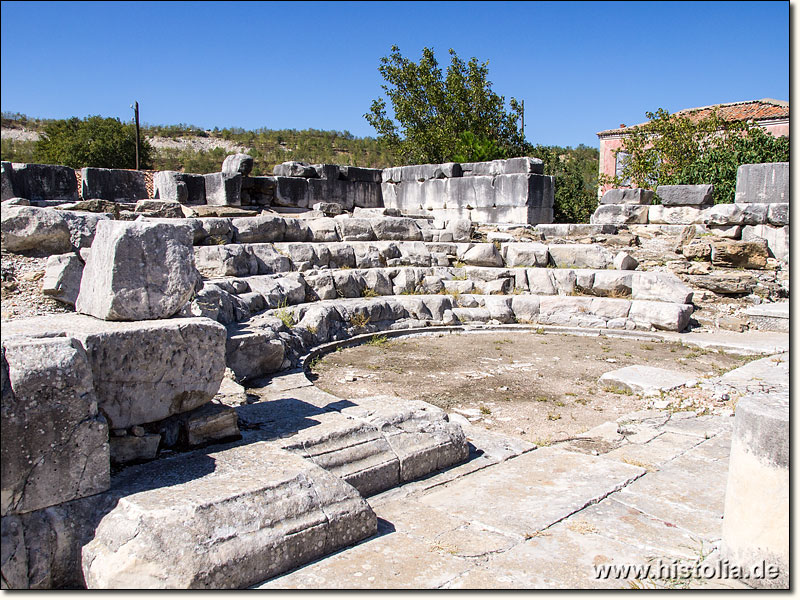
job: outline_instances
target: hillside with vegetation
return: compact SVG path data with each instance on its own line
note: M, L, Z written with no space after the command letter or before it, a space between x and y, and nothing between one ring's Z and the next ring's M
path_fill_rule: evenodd
M271 175L276 164L292 160L312 163L327 163L379 168L406 164L392 147L380 138L358 137L346 131L308 129L302 130L289 129L277 130L262 128L251 130L232 128L207 130L191 125L144 125L141 129L142 138L149 147L149 163L142 166L154 170L171 170L195 173L218 172L226 155L243 151L254 157L254 175ZM586 222L596 206L599 152L597 148L581 145L576 148L526 145L526 154L545 160L545 173L556 176L555 218L557 222ZM45 148L37 144L45 130L59 124L64 120L32 118L20 113L2 113L2 146L0 154L3 161L20 162L47 162Z

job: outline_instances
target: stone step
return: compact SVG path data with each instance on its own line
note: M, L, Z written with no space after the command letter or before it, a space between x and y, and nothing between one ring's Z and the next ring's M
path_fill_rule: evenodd
M751 327L764 331L770 331L789 332L789 324L790 310L789 301L767 304L762 304L747 308L744 312L750 321Z
M614 254L599 244L545 244L533 242L481 243L437 243L417 241L353 241L349 242L259 243L225 244L210 246L195 246L195 263L204 277L242 276L292 271L304 271L321 268L360 268L410 266L424 267L435 266L521 267L549 267L579 269L604 269L634 270L639 264L625 252Z
M229 324L226 352L226 364L240 380L253 379L285 369L314 347L357 335L405 329L478 323L522 323L627 330L652 330L682 331L687 325L693 309L692 305L663 302L614 298L568 296L543 296L524 294L509 296L463 294L457 299L449 295L405 295L370 298L343 298L301 304L263 312L243 322Z
M691 303L692 291L671 273L586 269L464 267L405 267L317 270L270 275L216 278L205 281L204 287L185 309L185 315L205 316L227 323L242 321L263 310L298 304L308 301L410 294L449 294L457 297L462 294L499 295L532 293L538 295L581 295L671 302L685 304Z
M464 433L458 425L449 422L447 414L440 409L424 402L385 396L344 400L311 386L274 393L268 385L261 390L252 390L265 400L236 408L247 430L245 440L272 440L281 447L297 454L324 468L354 486L363 496L370 496L451 466L467 459L469 450Z
M127 469L115 478L109 494L119 499L115 507L100 519L93 538L83 549L83 571L88 589L150 588L187 589L229 589L246 587L370 537L378 530L375 513L353 487L336 476L293 453L283 450L266 441L204 453L194 452Z

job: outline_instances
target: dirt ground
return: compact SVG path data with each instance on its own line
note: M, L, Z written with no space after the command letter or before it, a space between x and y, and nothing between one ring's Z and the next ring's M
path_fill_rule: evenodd
M676 343L550 334L497 332L493 333L452 333L410 337L392 340L377 335L370 343L337 351L315 360L311 367L311 378L319 388L344 398L355 398L383 394L422 400L463 416L487 429L516 436L541 445L569 439L607 421L613 421L624 414L650 407L652 400L605 390L597 382L603 373L630 365L649 365L683 372L699 377L718 375L748 362L752 358L687 347ZM682 409L725 403L695 388L674 395L683 401Z

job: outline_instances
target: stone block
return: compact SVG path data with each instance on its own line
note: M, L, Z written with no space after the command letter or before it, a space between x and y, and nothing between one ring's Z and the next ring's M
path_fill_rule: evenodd
M512 243L503 244L502 249L506 267L545 267L548 265L549 257L547 245L539 243L512 242Z
M273 174L279 177L312 178L315 178L319 176L314 166L307 163L294 161L287 161L277 165L273 169Z
M762 567L761 578L748 578L748 584L758 588L789 588L790 551L789 402L788 394L746 396L737 402L731 445L722 534L721 557L752 573L754 568Z
M519 157L510 159L468 163L461 163L462 176L480 176L485 175L492 176L510 174L526 174L530 173L539 174L543 174L543 160L530 157Z
M615 269L620 270L636 270L639 264L637 260L629 254L625 252L621 251L615 255L613 263Z
M0 164L0 200L3 202L13 199L17 197L14 190L13 181L13 167L11 162L3 161Z
M490 267L500 267L504 266L503 260L495 245L491 243L475 244L462 255L461 260L468 265Z
M494 178L494 200L493 207L510 206L525 206L535 208L544 211L548 210L552 213L554 198L554 177L535 174L509 174L507 175L499 175ZM536 221L544 223L552 221L552 217L549 221Z
M52 255L48 258L42 283L42 294L73 306L78 296L84 265L80 257L73 253L59 255Z
M309 184L308 180L302 177L288 177L276 176L276 187L273 201L273 205L287 207L299 207L304 208L308 206L309 188Z
M2 516L24 513L102 492L109 488L109 467L108 424L99 413L89 356L79 342L69 337L50 339L19 338L3 340L2 367L2 491L0 506Z
M250 243L279 242L284 240L286 228L286 222L282 217L266 214L255 217L251 217L237 218L230 221L233 232L233 241L237 243Z
M50 208L39 208L31 206L3 206L1 214L0 233L3 248L11 252L26 252L33 251L46 254L60 254L70 251L72 246L69 227L61 212Z
M676 206L654 205L649 207L648 216L648 222L652 224L666 224L670 225L687 224L696 224L704 222L705 215L702 208L697 206Z
M591 224L621 225L625 224L648 223L648 209L653 207L630 204L605 204L597 207L597 208L590 218Z
M768 245L766 240L761 240L740 241L731 240L711 242L711 261L713 265L721 267L756 269L763 269L766 265L768 254Z
M247 154L237 153L238 154L229 155L224 159L221 171L226 175L231 175L240 174L244 177L248 177L253 167L253 157Z
M100 221L90 255L84 270L80 291L76 303L76 311L107 320L139 320L167 318L177 313L193 295L200 282L200 275L194 265L193 248L193 231L189 226L150 222Z
M115 508L100 520L94 539L83 548L83 569L88 589L160 588L199 589L245 588L375 534L378 522L371 508L352 486L307 460L263 441L210 453L192 453L128 469L114 488L120 499Z
M688 387L696 384L696 379L691 375L662 368L638 365L634 365L605 373L600 377L598 382L601 387L610 388L614 390L647 396L657 396L661 393L680 387Z
M476 177L446 179L441 186L424 184L421 186L401 184L401 189L406 192L417 187L439 192L432 195L436 200L435 207L468 209L481 207L490 208L494 205L494 196L493 177L487 176L474 176Z
M120 437L113 436L109 439L111 459L111 463L116 465L129 464L151 460L155 459L158 453L159 444L162 436L159 434L146 434L141 436L128 435Z
M735 203L789 203L790 194L789 181L790 171L788 162L776 163L748 164L739 166L737 172L735 199Z
M767 221L770 225L777 226L789 226L789 203L774 203L769 205L768 212Z
M374 183L380 184L382 181L382 170L378 169L364 168L344 165L337 167L340 178L349 181L356 181Z
M85 349L91 369L99 409L114 430L152 422L195 408L211 400L219 387L225 368L224 354L226 331L222 325L206 318L176 318L168 320L132 322L109 322L82 315L70 314L35 318L3 323L3 343L20 337L33 336L48 338L66 336L76 338Z
M640 188L616 188L608 190L604 193L600 200L600 205L618 204L651 205L655 193L651 190Z
M8 173L13 193L10 197L19 197L34 201L53 201L74 202L78 200L77 180L74 169L66 166L23 163L3 163L5 172ZM3 196L3 200L9 199Z
M141 213L153 218L183 219L184 217L181 204L176 201L171 201L144 199L136 202L134 212Z
M244 381L260 377L277 372L282 368L285 356L285 346L272 330L268 329L258 330L253 330L243 327L237 327L230 332L225 347L225 357L226 365L234 374L237 381Z
M768 249L771 255L777 259L788 263L790 255L789 232L789 226L781 227L774 227L770 225L756 225L754 226L745 226L742 230L742 241L756 241L760 239L766 240Z
M663 272L634 272L631 278L631 295L634 300L647 300L669 302L680 304L691 304L693 291L681 281L677 276Z
M552 244L548 246L549 253L554 265L558 268L576 268L605 269L613 263L613 255L603 246L591 244Z
M93 241L96 233L97 222L111 220L112 214L96 214L87 212L67 211L59 211L60 216L66 223L70 233L70 241L73 247L78 250L91 247Z
M212 173L204 175L205 195L207 205L215 206L241 206L241 188L242 178L241 174Z
M415 219L396 217L384 217L380 218L369 219L371 226L377 240L402 241L419 241L423 239L422 232Z
M187 203L189 199L189 193L187 184L182 179L183 173L174 171L160 171L153 174L154 198L170 201L183 203Z
M376 239L371 223L369 219L353 218L348 215L343 215L335 219L339 239L343 241L371 241Z
M688 304L678 304L665 302L632 300L628 318L634 322L637 327L647 329L651 327L660 330L674 331L681 332L688 326L694 307Z
M704 184L702 185L662 185L657 187L656 194L659 198L663 206L705 206L713 204L713 184Z
M82 198L87 199L101 199L115 201L134 201L149 198L145 182L145 176L142 171L115 169L106 169L90 167L86 167L81 170L82 190Z

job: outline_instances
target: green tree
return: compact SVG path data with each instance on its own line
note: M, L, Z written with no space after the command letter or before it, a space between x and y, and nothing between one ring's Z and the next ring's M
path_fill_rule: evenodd
M540 146L532 148L532 155L542 159L544 163L544 174L554 176L554 223L587 223L597 206L597 184L599 153L598 149L582 145L574 149L555 146Z
M750 122L724 120L714 111L707 117L695 121L684 115L672 115L662 108L654 113L646 113L649 122L633 129L616 152L627 154L620 173L614 177L601 177L600 182L623 188L628 180L632 185L654 189L660 185L714 184L714 203L733 203L737 169L740 164L771 162L787 162L789 158L789 138L776 138Z
M34 155L37 162L63 165L75 168L89 167L135 169L136 163L135 125L121 122L115 118L103 118L99 116L90 116L81 120L76 117L48 122L44 127L41 138L36 144ZM141 168L150 168L152 149L146 140L141 139L139 153Z
M488 76L488 62L481 63L474 57L465 63L450 49L451 62L444 76L431 48L424 48L418 64L404 57L397 46L392 46L390 56L381 58L379 70L386 83L382 87L392 107L393 117L388 114L386 100L382 97L374 100L365 118L376 130L381 141L405 164L436 163L452 161L456 156L471 158L474 154L484 155L486 150L492 150L488 160L525 155L526 145L518 124L521 116L521 105L514 99L509 100L510 112L505 111L505 98L493 92Z

